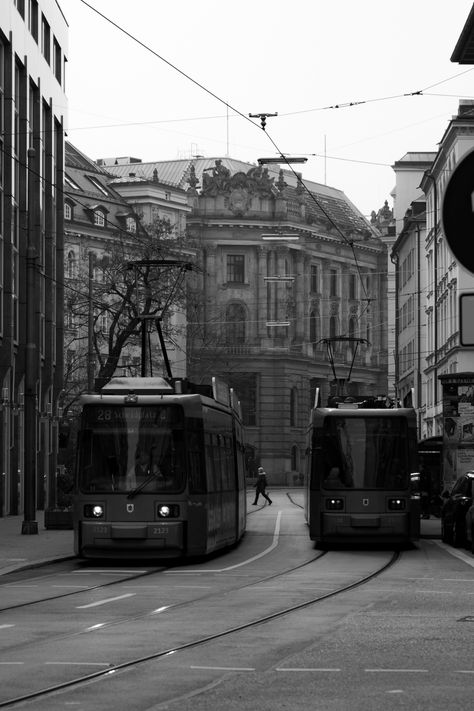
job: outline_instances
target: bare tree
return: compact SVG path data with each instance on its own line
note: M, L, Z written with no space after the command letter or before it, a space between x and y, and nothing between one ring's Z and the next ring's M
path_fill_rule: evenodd
M139 224L135 233L116 233L103 251L91 249L90 273L88 264L75 282L66 286L66 321L72 336L69 348L75 352L75 358L69 357L70 365L67 369L65 389L72 395L87 388L87 367L93 358L96 391L108 382L119 367L123 354L141 356L143 332L142 327L145 322L146 338L150 338L148 324L159 318L165 339L179 337L171 314L185 308L186 300L185 272L195 263L195 249L185 235L178 235L167 220L157 220L151 225L143 226Z

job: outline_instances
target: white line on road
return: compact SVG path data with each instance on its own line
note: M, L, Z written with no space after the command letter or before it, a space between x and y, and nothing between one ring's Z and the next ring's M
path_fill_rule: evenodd
M77 606L76 609L85 609L106 604L112 602L134 596L134 593L130 593L119 596L102 600L92 603L86 604L88 605Z
M396 669L386 668L388 669L380 668L375 668L371 669L366 669L363 671L370 673L428 673L429 670L425 669L411 669L407 668L401 669Z
M4 629L16 626L13 624L2 624L1 626L0 624L0 629Z
M117 569L119 570L101 569L80 569L82 570L73 571L72 575L79 575L92 573L109 574L142 574L148 572L147 570L137 570L133 569L123 570Z
M461 551L457 550L446 544L441 541L435 540L431 542L444 550L448 553L455 557L456 557L466 563L472 567L474 567L474 558L471 556L469 556Z
M255 671L255 668L247 667L233 667L211 666L194 666L190 666L191 669L206 670L230 671Z
M341 668L276 668L276 671L283 672L341 672Z
M196 573L217 573L226 572L248 564L270 553L278 544L281 521L282 511L280 510L277 515L272 542L269 547L260 553L240 563L221 569L211 569L180 571L165 571L164 575L169 575L185 573L185 574Z
M0 662L0 666L3 665L7 666L8 665L24 665L24 662Z
M61 665L90 666L94 666L107 667L111 665L107 662L83 662L61 661L47 661L43 663L46 665Z

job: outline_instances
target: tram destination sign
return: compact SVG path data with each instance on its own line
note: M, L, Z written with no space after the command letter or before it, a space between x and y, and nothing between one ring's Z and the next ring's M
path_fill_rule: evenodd
M442 212L443 231L448 244L458 263L468 270L474 273L474 151L472 151L457 165L449 180L443 197Z

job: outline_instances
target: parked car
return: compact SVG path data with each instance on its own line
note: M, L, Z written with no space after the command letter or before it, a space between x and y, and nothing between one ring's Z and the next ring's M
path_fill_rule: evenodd
M460 547L465 545L467 540L466 525L466 515L473 503L474 471L470 470L460 475L449 492L443 492L442 497L444 500L441 512L441 533L442 541L456 547Z
M467 511L465 520L466 526L466 546L474 555L474 503Z

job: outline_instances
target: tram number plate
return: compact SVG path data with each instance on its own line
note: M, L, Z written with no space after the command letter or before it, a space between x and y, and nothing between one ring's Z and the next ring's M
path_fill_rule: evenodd
M168 535L169 529L166 527L159 527L153 526L149 528L149 533L150 537L162 537Z

